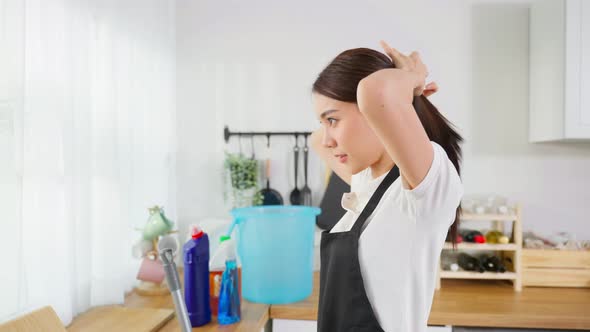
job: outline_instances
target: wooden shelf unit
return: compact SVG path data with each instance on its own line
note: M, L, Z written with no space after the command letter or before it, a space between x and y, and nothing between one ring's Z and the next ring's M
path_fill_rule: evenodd
M518 292L522 291L522 230L521 209L520 205L516 205L514 214L480 214L466 213L462 214L460 219L462 224L474 221L488 221L492 222L492 229L500 231L504 233L504 222L511 222L512 226L511 238L509 243L505 244L475 243L457 243L456 250L468 250L497 251L503 262L508 270L504 273L488 272L487 271L482 273L469 271L450 271L442 269L442 263L439 262L439 269L437 279L436 289L440 289L441 285L441 279L471 279L494 280L510 280L513 282L514 290ZM443 250L453 250L452 244L447 242L443 245Z
M459 271L455 272L451 271L441 271L441 278L446 279L481 279L504 280L516 280L516 273L512 272L506 272L502 273L496 272L484 272L482 273L470 271Z

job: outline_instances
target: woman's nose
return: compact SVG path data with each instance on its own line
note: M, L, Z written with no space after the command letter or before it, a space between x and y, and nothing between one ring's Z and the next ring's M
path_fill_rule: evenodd
M329 134L325 129L323 132L323 136L322 143L325 147L329 148L333 148L336 146L336 142Z

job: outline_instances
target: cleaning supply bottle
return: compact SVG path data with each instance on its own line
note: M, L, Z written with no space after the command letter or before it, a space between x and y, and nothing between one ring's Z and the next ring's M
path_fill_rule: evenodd
M188 314L192 327L196 327L204 325L211 321L211 314L209 292L209 242L208 235L199 227L195 225L191 225L190 231L191 237L183 247L184 273L185 300Z
M220 239L221 240L214 253L212 254L209 265L210 302L211 311L213 316L218 316L219 297L221 289L223 271L226 269L226 260L229 254L229 251L233 250L229 243L232 241L228 236L221 236ZM238 284L240 299L241 297L241 265L238 257L237 263L238 269Z
M232 324L240 321L241 315L241 298L239 290L239 281L237 257L234 242L232 241L230 236L222 236L221 239L222 244L226 243L226 251L225 269L222 275L221 288L219 297L218 318L218 324L223 325Z

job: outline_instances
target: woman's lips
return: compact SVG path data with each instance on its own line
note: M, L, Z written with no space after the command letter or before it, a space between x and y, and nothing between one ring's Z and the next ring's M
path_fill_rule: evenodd
M347 161L348 157L346 154L339 154L341 155L336 155L336 156L339 160L341 163L345 163Z

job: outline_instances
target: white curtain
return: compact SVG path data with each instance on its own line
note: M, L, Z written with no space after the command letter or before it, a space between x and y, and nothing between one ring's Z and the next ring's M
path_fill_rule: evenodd
M163 206L169 219L176 220L175 207L175 17L173 0L0 0L0 163L0 224L2 253L7 264L0 264L0 322L42 306L51 305L67 326L75 315L97 305L123 303L125 294L134 285L139 262L131 257L131 246L141 235L135 228L143 227L148 215L147 208L155 204Z

